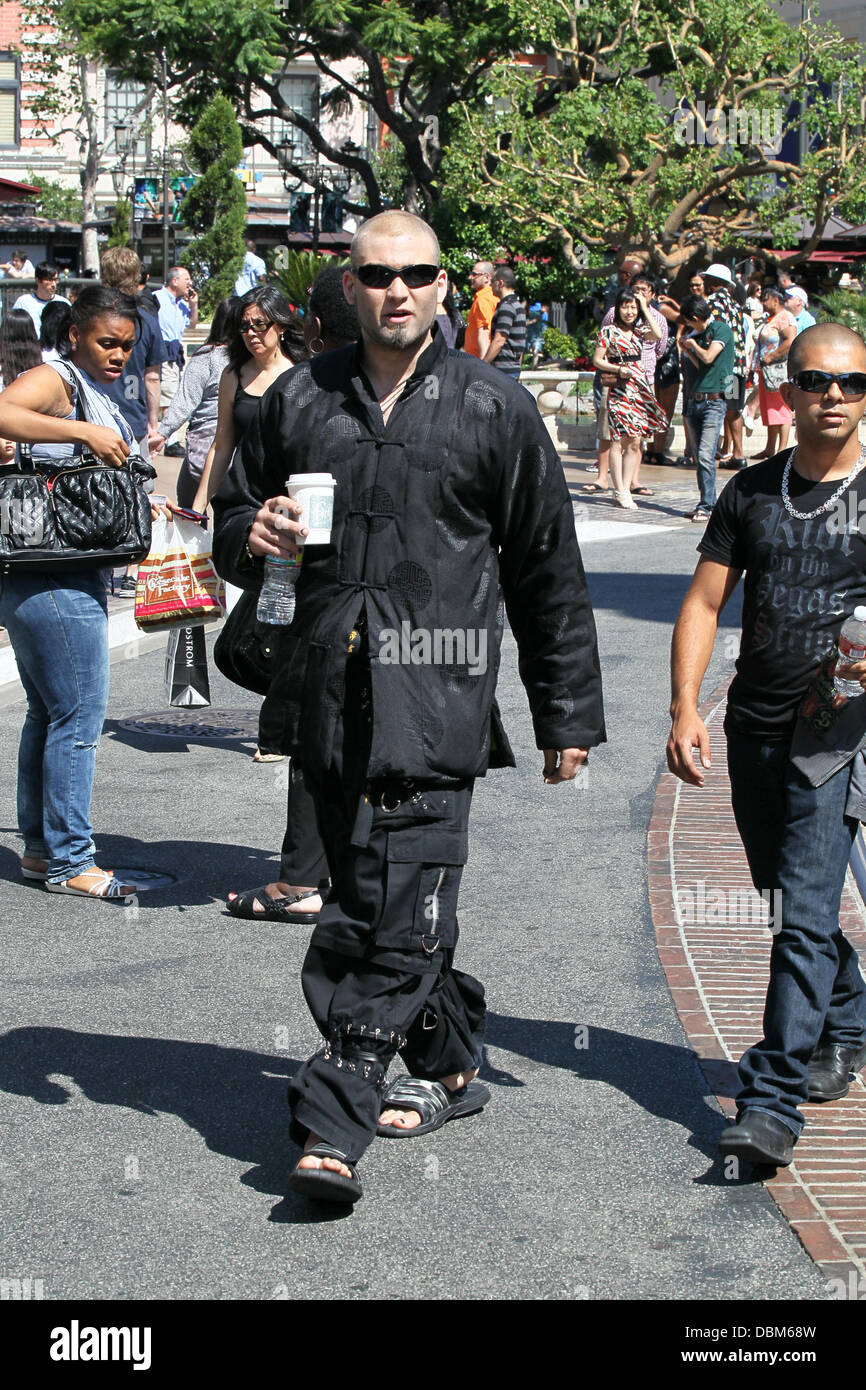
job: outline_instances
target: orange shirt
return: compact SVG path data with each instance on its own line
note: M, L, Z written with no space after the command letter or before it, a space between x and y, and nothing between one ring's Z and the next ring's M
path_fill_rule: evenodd
M464 345L464 350L472 355L479 357L478 330L483 327L489 335L493 316L499 304L499 300L491 287L487 285L478 290L475 296L469 313Z

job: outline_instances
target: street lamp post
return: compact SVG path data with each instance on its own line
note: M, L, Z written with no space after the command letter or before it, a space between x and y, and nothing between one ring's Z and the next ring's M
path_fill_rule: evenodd
M324 171L318 160L308 161L295 161L294 156L297 147L289 140L284 140L279 147L285 162L282 167L282 178L287 192L297 192L304 183L309 184L312 190L313 203L312 212L311 247L313 254L317 254L319 247L320 219L320 209L324 184ZM328 168L328 179L333 190L341 194L347 192L351 182L351 177L347 170L340 168ZM294 176L285 165L292 165L297 172Z
M166 49L161 53L162 71L163 140L162 168L163 272L163 282L165 283L169 268L169 231L168 208L169 135L168 128L168 70Z

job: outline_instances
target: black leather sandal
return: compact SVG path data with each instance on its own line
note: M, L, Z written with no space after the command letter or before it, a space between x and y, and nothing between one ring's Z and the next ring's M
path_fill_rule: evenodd
M474 1081L455 1091L450 1091L440 1082L407 1076L396 1079L387 1089L382 1099L381 1109L398 1108L416 1111L421 1117L421 1123L411 1128L403 1128L392 1125L379 1124L376 1131L380 1136L405 1138L417 1136L434 1131L452 1119L480 1111L490 1099L490 1093L486 1086Z
M333 1158L350 1168L351 1177L326 1168L301 1169L297 1165L287 1180L291 1190L316 1200L331 1202L356 1202L363 1194L355 1166L349 1162L344 1154L329 1144L320 1141L301 1157Z
M267 884L257 888L251 889L237 895L226 903L230 914L236 917L251 920L265 920L309 926L314 926L318 920L318 912L294 912L289 909L293 904L318 895L319 889L315 889L292 895L273 898L266 892ZM262 905L263 911L255 911L254 903Z

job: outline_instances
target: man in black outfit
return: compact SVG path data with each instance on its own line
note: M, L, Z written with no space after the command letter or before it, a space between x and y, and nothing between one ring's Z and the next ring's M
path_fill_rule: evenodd
M452 966L457 937L456 899L468 847L468 817L474 779L492 765L514 765L494 701L502 626L500 586L516 640L547 783L569 781L604 734L595 629L561 465L530 395L485 363L447 348L433 322L447 284L433 230L411 214L392 212L373 217L356 233L343 286L361 321L362 342L301 364L271 387L216 500L215 556L220 573L249 588L257 584L264 556L289 554L301 529L284 483L293 472L330 472L336 479L331 544L306 548L284 660L270 694L284 699L283 751L299 759L314 801L333 883L303 964L303 989L325 1043L291 1081L292 1135L305 1149L289 1185L319 1199L354 1201L362 1194L354 1167L378 1131L405 1138L482 1107L489 1095L474 1079L480 1059L485 1009L483 986ZM387 1068L398 1051L413 1074L382 1095Z
M672 652L672 727L667 764L684 781L702 787L705 775L691 760L697 746L703 769L710 768L709 735L698 714L700 684L709 663L719 615L744 573L743 630L736 674L729 691L725 727L733 808L755 888L782 911L774 929L762 1040L746 1052L739 1066L738 1119L720 1137L720 1152L762 1164L788 1165L804 1122L798 1106L807 1100L836 1100L848 1092L849 1074L866 1064L866 991L854 950L839 927L839 905L854 834L863 811L850 756L866 733L866 701L850 701L855 736L848 754L838 750L838 709L826 708L826 750L801 760L804 715L797 716L823 664L832 655L843 621L866 600L866 541L860 528L866 511L866 448L861 449L857 428L866 408L866 344L848 327L828 323L806 329L792 345L782 394L796 416L798 445L738 474L722 492L698 548L702 556L675 627ZM866 661L845 668L845 676L866 688Z

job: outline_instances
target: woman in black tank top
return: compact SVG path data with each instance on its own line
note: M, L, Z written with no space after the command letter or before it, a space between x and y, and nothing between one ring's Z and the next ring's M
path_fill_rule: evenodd
M285 296L273 286L265 285L254 288L235 302L229 323L227 342L229 361L220 381L217 431L206 460L192 508L202 513L221 484L237 447L257 411L262 396L277 379L306 355L300 323Z

